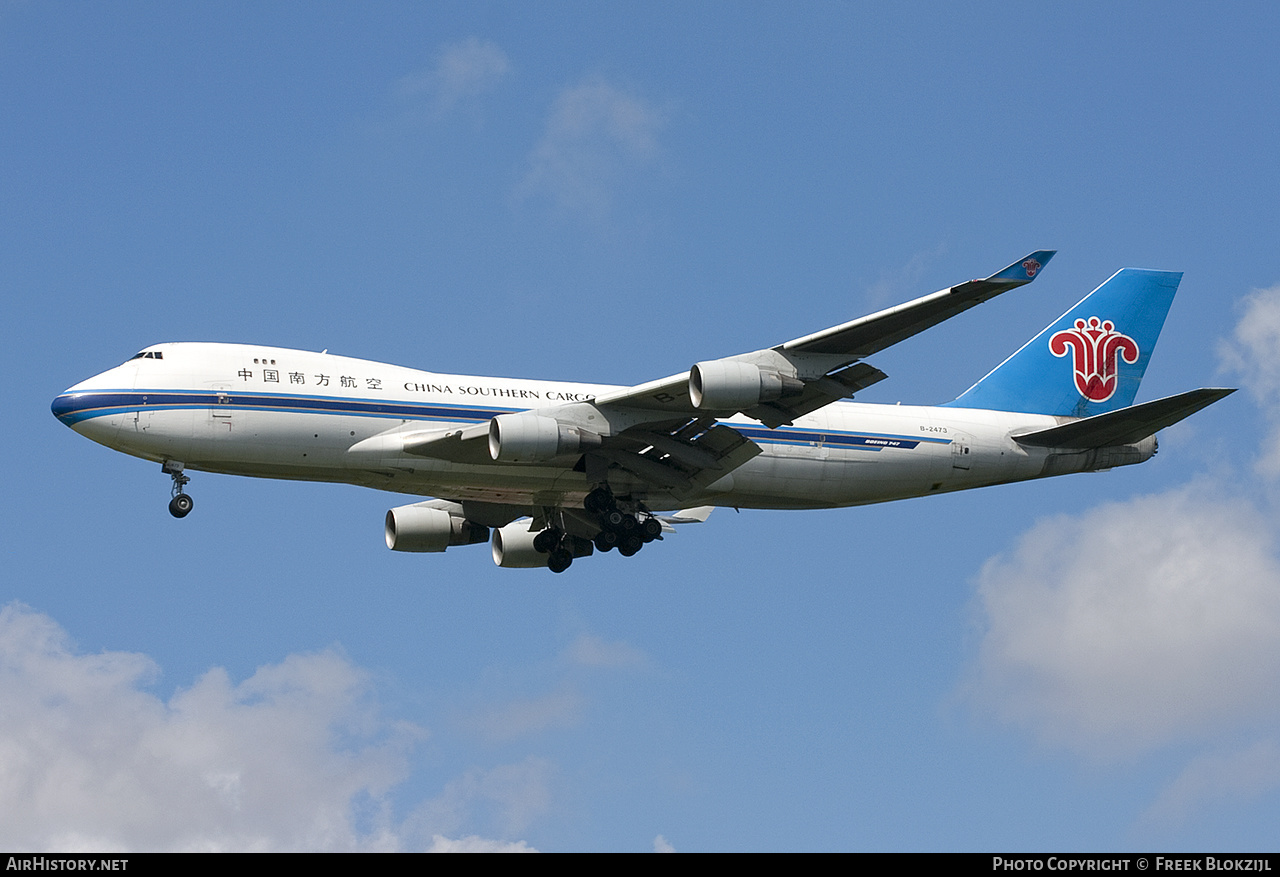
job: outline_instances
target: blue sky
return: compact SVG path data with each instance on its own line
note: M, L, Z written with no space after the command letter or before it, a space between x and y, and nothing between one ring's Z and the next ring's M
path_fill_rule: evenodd
M0 5L0 276L9 435L0 530L5 560L0 631L0 847L18 849L1056 850L1273 849L1280 799L1280 566L1275 543L1280 456L1280 273L1269 256L1278 237L1274 5L666 4L603 9L597 4L6 4ZM433 370L631 384L803 334L1000 268L1041 246L1060 252L1037 282L874 357L889 378L859 399L933 403L952 398L1121 266L1186 271L1139 399L1215 384L1245 389L1162 435L1160 455L1143 466L876 507L805 513L723 511L631 559L598 556L562 575L495 569L483 547L418 557L385 550L381 517L403 499L362 489L194 475L192 517L168 517L168 480L154 467L85 441L48 415L56 393L158 341L238 341L317 349Z

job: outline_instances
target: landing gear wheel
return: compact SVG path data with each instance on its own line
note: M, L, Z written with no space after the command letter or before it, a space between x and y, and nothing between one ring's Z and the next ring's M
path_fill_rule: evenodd
M184 464L180 462L170 460L162 463L162 472L170 476L172 481L171 494L172 498L169 504L169 512L176 518L182 518L189 514L193 507L193 500L183 492L183 488L190 482L190 478L183 474Z
M571 552L563 549L557 549L551 552L547 566L553 573L560 573L568 569L572 562L573 556Z
M540 553L551 553L562 541L563 533L555 528L547 528L538 533L534 538L533 543L534 550Z
M641 523L640 532L643 539L646 543L658 538L661 534L662 530L661 522L655 518L651 517L646 519Z
M632 534L622 537L619 543L619 552L625 557L630 557L640 551L644 543L640 536Z
M600 514L605 512L612 506L613 502L611 492L605 487L597 487L588 493L584 500L584 506L585 510L593 514Z
M602 552L607 552L613 549L617 544L618 538L617 534L611 531L602 531L593 540L596 549Z

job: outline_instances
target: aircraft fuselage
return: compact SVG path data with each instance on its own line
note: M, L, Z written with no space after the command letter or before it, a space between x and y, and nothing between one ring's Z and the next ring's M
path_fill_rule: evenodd
M394 492L517 505L576 505L592 486L585 473L564 466L440 459L405 452L401 437L486 424L495 415L587 401L620 388L602 385L439 374L331 354L238 344L178 343L152 346L136 358L67 389L52 405L59 419L90 439L127 454L162 463L177 461L187 469L259 477L350 483ZM615 493L631 495L655 511L703 504L747 508L825 508L866 504L1144 461L1155 452L1155 438L1104 454L1024 447L1009 436L1056 426L1063 418L977 409L837 402L773 430L743 415L722 420L763 449L758 456L692 493L663 487L616 469L609 477Z

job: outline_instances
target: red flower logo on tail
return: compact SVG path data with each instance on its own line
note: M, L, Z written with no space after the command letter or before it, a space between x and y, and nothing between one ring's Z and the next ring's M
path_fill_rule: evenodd
M1074 355L1074 378L1077 389L1082 396L1093 402L1104 402L1112 397L1118 387L1118 373L1120 360L1133 365L1138 359L1139 349L1135 340L1115 330L1113 322L1093 316L1088 321L1077 319L1073 328L1054 333L1048 344L1053 355L1063 358L1070 348Z
M1021 264L1027 274L1028 278L1033 278L1042 266L1041 263L1034 259L1028 259Z

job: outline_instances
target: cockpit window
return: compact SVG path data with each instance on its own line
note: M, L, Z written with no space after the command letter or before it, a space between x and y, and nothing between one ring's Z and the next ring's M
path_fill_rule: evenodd
M159 359L163 359L163 352L159 351L144 351L136 354L130 358L130 361L142 358Z

